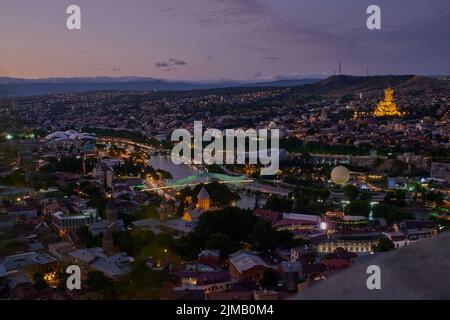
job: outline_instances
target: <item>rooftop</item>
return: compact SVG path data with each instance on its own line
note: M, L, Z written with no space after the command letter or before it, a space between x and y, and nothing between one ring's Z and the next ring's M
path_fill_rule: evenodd
M83 249L79 249L69 253L70 256L86 263L90 263L94 261L97 258L106 257L104 256L102 248L98 247L94 247L96 248Z
M197 196L197 199L208 199L210 198L209 194L204 186L203 185L200 191Z
M130 264L129 266L130 258L126 253L121 252L109 257L103 257L91 264L92 267L102 272L108 276L113 277L120 277L126 275L132 271Z
M253 268L258 266L269 267L263 260L263 259L256 254L256 253L249 251L241 250L229 256L229 260L236 268L240 273L242 273Z

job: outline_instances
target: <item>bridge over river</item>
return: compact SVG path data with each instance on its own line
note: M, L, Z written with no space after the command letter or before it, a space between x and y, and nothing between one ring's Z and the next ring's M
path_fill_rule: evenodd
M214 173L201 173L192 175L173 181L168 182L165 186L161 186L152 188L145 189L148 191L152 191L166 189L181 189L187 187L195 186L202 183L205 184L209 183L213 181L218 181L219 183L230 184L240 184L251 183L255 181L245 176L231 176L222 174Z

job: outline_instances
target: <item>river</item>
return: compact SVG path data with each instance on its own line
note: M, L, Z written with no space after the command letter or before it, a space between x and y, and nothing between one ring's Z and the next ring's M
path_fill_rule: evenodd
M160 169L171 173L173 179L168 181L173 181L181 179L191 175L203 173L195 167L190 166L182 164L183 165L176 165L171 161L169 157L165 156L152 156L149 162L156 169ZM256 199L253 193L240 190L239 193L241 198L236 204L237 207L244 209L253 209L255 205ZM260 204L264 204L265 200L262 196L259 201ZM235 187L228 185L234 189Z

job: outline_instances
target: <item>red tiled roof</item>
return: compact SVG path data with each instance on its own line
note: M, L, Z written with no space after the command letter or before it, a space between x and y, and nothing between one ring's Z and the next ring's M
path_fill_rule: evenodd
M272 223L280 219L281 215L281 213L279 212L269 210L261 209L258 208L253 210L253 214L258 217L271 221Z
M327 266L327 268L328 270L341 269L349 266L350 263L345 259L325 259L320 262L323 263Z
M230 277L228 273L228 272L223 271L213 272L205 272L187 271L183 271L178 273L179 278L192 278L197 279L197 283L196 284L200 286L203 285L218 283L230 281Z
M272 224L274 225L271 225L275 228L288 226L297 225L316 225L317 223L311 221L294 219L282 219L278 221Z

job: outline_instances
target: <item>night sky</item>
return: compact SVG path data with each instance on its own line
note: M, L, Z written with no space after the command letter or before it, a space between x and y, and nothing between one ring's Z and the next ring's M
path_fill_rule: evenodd
M334 74L340 59L343 72L349 74L364 75L367 67L370 74L450 74L450 1L445 0L202 0L39 0L0 0L0 76L32 78L60 76L145 76L169 79L192 80L258 80ZM69 31L66 27L66 7L71 4L80 5L82 12L82 31ZM366 26L366 8L372 4L380 5L382 12L382 30L368 30Z

